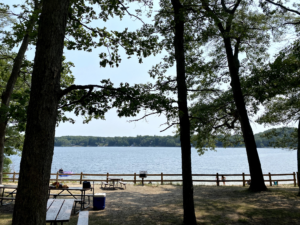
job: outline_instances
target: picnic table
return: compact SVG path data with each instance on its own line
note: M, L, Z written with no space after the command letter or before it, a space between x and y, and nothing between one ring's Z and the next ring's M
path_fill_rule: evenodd
M70 196L74 198L75 202L75 207L77 202L78 203L81 205L80 210L82 210L89 207L90 205L90 197L91 195L86 194L86 191L93 190L93 188L74 187L62 188L58 188L49 186L49 198L51 195L56 199L57 196L66 197ZM59 190L60 192L56 194L51 194L51 190ZM80 191L80 194L75 194L71 192L74 191ZM67 194L62 194L63 192L67 192ZM86 197L88 197L88 201L86 201Z
M15 200L14 194L15 196L17 189L18 186L16 185L0 185L0 189L3 189L2 194L0 198L1 205L5 205L9 204L10 203L4 204L3 203L3 201L6 200L11 200L11 201ZM5 189L9 189L14 191L5 192Z
M64 222L69 222L71 215L73 205L75 200L73 199L50 199L47 201L47 205L46 222L49 223L54 223L54 225L56 225L59 221L62 225L63 223Z
M112 181L113 185L113 188L116 188L114 186L116 181L117 182L123 180L123 178L119 177L108 177L108 180Z

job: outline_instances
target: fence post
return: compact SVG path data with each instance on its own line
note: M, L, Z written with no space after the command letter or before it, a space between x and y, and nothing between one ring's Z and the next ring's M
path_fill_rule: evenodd
M13 174L13 182L15 182L15 171Z
M57 170L56 178L56 182L58 182L58 172Z
M245 174L244 173L242 174L243 178L243 186L245 186Z
M269 180L270 186L272 186L272 182L271 173L269 171Z
M163 185L163 173L161 173L161 185Z
M107 176L106 181L108 183L109 172L108 174L107 172Z
M219 174L217 172L216 176L217 180L217 186L219 186Z
M136 173L134 173L134 184L136 184Z
M83 172L81 172L80 179L80 184L82 184Z
M296 177L295 172L293 172L294 186L295 188L296 186Z

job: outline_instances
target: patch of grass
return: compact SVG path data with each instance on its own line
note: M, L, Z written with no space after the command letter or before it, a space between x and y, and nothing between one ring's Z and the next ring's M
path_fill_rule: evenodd
M299 210L288 210L281 208L275 209L269 208L271 209L261 208L254 208L250 210L248 210L243 214L249 218L256 218L254 217L261 218L265 218L263 219L269 218L273 218L282 219L286 218L293 219L300 219L300 215L298 211Z
M0 224L3 225L11 225L12 223L12 214L0 214Z
M298 192L297 191L293 192L291 190L287 190L282 188L271 188L273 189L268 189L268 191L275 194L275 193L278 194L279 194L285 197L299 197L300 199L300 196L298 196Z

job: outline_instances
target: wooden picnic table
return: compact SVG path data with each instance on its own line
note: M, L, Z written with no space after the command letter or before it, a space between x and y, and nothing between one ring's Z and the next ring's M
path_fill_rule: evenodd
M47 205L46 222L49 223L49 221L52 225L52 223L56 224L60 222L62 225L64 221L65 222L69 222L71 215L72 209L75 199L50 199L47 201Z
M115 184L115 180L117 182L123 180L123 178L119 177L108 177L108 180L112 181L113 184L113 188L115 188L114 186Z
M77 203L78 203L81 205L80 210L82 210L89 207L90 205L90 199L89 197L92 195L87 195L86 192L86 191L93 190L92 186L91 188L75 187L61 188L51 187L50 185L49 190L49 198L51 194L53 195L55 199L58 196L66 197L69 196L73 197ZM60 192L56 194L52 194L51 193L51 190L60 190ZM82 193L79 195L73 194L72 191L79 191ZM88 202L85 200L86 196L88 196ZM63 192L67 192L69 194L62 194ZM76 197L80 197L79 199ZM86 203L86 207L85 205Z
M6 205L8 204L3 204L3 201L6 200L11 200L11 201L15 200L14 194L16 194L17 188L19 186L15 185L0 185L0 189L3 189L2 194L0 198L1 205ZM14 191L12 191L5 193L5 189L11 189Z

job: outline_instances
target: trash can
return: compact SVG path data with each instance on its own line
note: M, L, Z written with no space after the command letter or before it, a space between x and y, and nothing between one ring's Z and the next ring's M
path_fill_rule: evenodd
M274 181L274 185L278 185L278 181Z
M93 199L93 208L96 209L101 210L105 209L105 205L106 193L95 193Z

